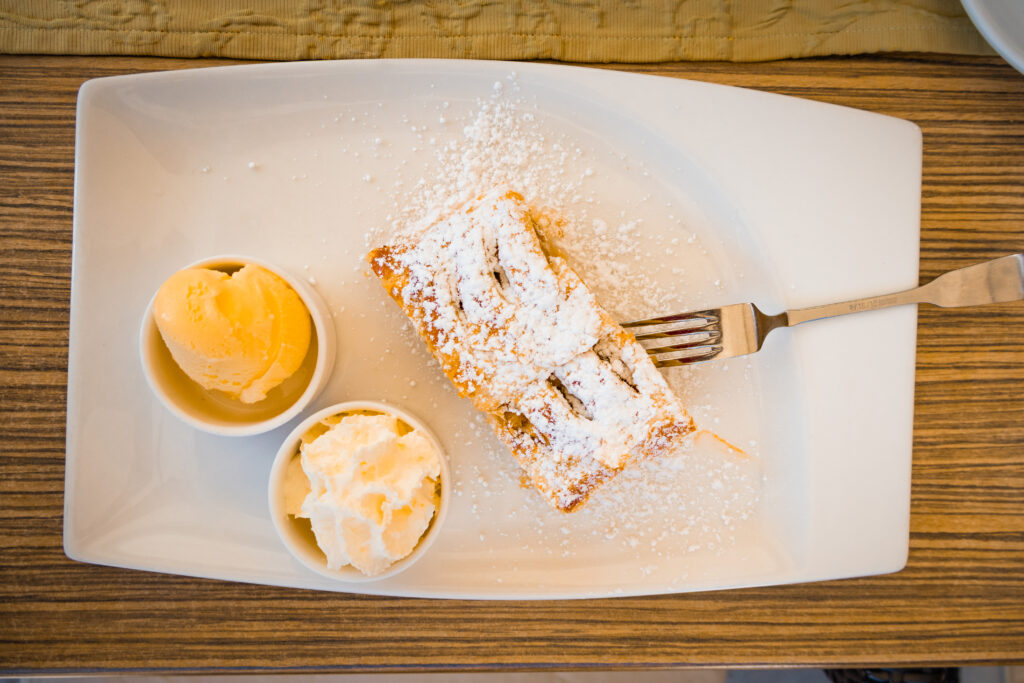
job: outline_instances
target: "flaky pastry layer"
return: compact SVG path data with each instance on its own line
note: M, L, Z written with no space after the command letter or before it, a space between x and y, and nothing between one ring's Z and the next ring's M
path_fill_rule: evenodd
M599 306L589 289L561 257L544 253L534 217L521 194L499 190L479 197L424 230L400 236L367 256L376 275L410 320L458 391L488 417L498 435L512 451L536 488L560 511L576 510L592 492L634 459L666 452L673 441L694 430L693 422L640 345Z

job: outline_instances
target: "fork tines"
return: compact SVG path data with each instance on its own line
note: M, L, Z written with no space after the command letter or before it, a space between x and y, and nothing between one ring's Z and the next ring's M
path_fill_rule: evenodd
M656 366L661 367L684 365L712 358L722 351L721 341L720 316L718 310L708 310L623 323L623 327L628 329L644 347Z

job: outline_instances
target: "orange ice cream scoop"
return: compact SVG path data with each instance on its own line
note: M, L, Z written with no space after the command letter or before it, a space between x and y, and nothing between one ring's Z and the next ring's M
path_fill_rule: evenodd
M222 391L244 403L255 403L298 370L308 350L311 336L311 317L300 297L282 278L262 267L249 264L231 274L204 268L190 268L175 273L159 289L154 302L154 317L162 337L175 361L186 374L205 389Z

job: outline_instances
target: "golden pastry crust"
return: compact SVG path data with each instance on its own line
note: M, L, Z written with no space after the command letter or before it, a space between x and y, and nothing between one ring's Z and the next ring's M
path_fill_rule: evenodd
M489 418L499 437L507 444L536 488L560 511L574 511L600 486L634 458L658 455L695 426L646 354L645 350L598 305L590 291L563 258L544 253L532 212L520 194L500 190L479 197L420 232L399 237L367 255L368 261L387 291L407 315L457 390Z

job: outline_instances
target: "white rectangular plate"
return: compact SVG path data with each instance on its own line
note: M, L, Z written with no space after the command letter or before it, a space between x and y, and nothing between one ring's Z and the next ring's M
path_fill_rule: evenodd
M776 332L758 355L664 372L702 426L743 449L747 457L730 454L709 437L676 458L634 466L596 494L583 511L563 516L521 484L512 458L449 384L378 284L365 274L363 255L403 220L416 218L438 199L505 184L569 218L562 243L606 307L623 320L752 299L768 311L880 293L917 285L921 144L918 127L904 121L831 105L704 83L572 67L468 61L380 60L243 66L99 79L82 86L78 109L64 540L67 556L86 562L247 582L389 595L520 599L634 595L818 580L896 571L905 564L908 538L916 309L909 307L834 319ZM341 584L316 576L291 559L275 534L265 501L272 455L293 424L259 437L229 438L200 433L174 419L147 390L138 360L137 336L146 303L165 278L186 263L225 252L266 259L314 283L334 312L339 356L330 384L309 411L343 400L383 399L405 407L431 426L448 450L456 494L438 541L415 567L380 582Z

